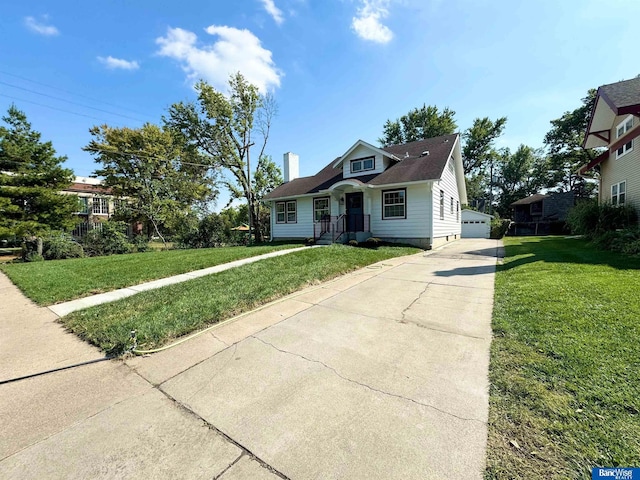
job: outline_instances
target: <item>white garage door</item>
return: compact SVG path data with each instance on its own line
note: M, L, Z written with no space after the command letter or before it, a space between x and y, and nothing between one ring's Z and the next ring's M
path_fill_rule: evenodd
M490 234L490 226L488 220L463 220L462 225L462 238L489 238Z

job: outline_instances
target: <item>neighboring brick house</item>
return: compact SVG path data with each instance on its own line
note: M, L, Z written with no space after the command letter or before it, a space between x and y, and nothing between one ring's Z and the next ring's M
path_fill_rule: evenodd
M599 87L594 107L591 113L583 147L588 148L606 147L605 151L589 163L579 169L579 175L588 175L599 174L599 202L617 205L632 205L640 214L640 147L637 143L637 138L640 134L640 77Z
M63 194L76 195L80 201L80 208L76 215L82 217L84 222L94 222L106 220L111 217L115 209L116 204L116 200L113 196L110 188L104 187L99 179L87 177L75 177L74 181L69 187L62 191Z
M544 235L552 233L561 233L569 210L575 205L575 198L573 192L564 192L562 193L538 194L532 195L514 202L510 205L513 209L513 224L511 228L511 233L515 235Z

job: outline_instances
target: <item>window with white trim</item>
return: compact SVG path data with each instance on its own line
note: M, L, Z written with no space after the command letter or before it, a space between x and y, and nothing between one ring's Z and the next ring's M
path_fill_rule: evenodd
M382 192L383 198L383 219L402 219L406 218L406 189L398 190L384 191Z
M374 157L370 157L366 158L358 159L351 161L351 173L356 173L369 170L373 170L375 162L374 161Z
M626 182L624 181L619 183L611 185L611 201L612 205L624 205L626 198Z
M456 201L456 221L459 221L460 217L459 218L460 212L460 206L459 201Z
M450 214L453 214L454 212L454 198L452 197L450 197Z
M282 224L285 223L297 223L297 201L293 200L294 201L288 201L276 202L276 223Z
M97 214L108 215L109 209L108 199L103 197L97 197L93 199L92 206L92 213Z
M318 198L314 199L314 222L320 222L324 218L328 217L330 214L330 200L328 196L323 198Z
M616 138L620 138L624 136L627 132L633 128L633 117L634 116L630 115L616 127ZM624 144L617 149L616 154L616 158L619 158L629 152L633 150L633 140L631 140Z
M444 191L442 190L440 190L440 220L444 220Z

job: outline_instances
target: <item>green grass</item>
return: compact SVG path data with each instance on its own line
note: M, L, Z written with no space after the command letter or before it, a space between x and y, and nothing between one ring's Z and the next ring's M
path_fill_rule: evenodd
M578 239L528 237L505 239L506 255L504 264L497 271L493 324L494 338L491 348L489 438L486 479L591 478L591 469L596 466L640 466L640 259L597 250Z
M160 251L121 255L27 263L1 264L0 268L27 296L40 305L48 305L87 296L217 265L278 250L301 246L297 244L285 244L283 245L266 245L262 246Z
M122 353L129 346L131 330L136 330L139 349L150 349L166 343L171 340L238 314L293 292L307 285L329 279L367 265L393 257L417 253L419 249L404 247L384 247L374 250L335 245L330 247L303 250L284 256L267 259L212 275L146 292L115 302L76 312L62 318L62 322L73 332L109 353L116 354Z

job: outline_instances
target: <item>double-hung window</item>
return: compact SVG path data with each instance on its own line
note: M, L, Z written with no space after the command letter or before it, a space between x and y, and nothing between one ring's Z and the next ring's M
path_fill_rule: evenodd
M633 125L633 116L630 115L621 123L617 126L616 131L616 138L620 138L624 136L628 131L632 129ZM616 159L624 155L633 149L633 140L629 141L618 148L616 154Z
M383 219L402 219L406 218L406 190L402 189L403 190L397 190L383 191Z
M456 221L459 221L460 208L459 201L456 201Z
M374 169L374 157L367 158L357 159L351 161L351 173L356 173L360 172Z
M327 218L330 214L330 201L328 196L324 198L318 198L314 199L314 222L319 222L322 220Z
M624 205L626 198L626 182L624 181L619 183L611 185L611 201L612 205Z
M295 200L291 201L281 202L276 202L276 223L297 223L297 204Z
M439 204L440 210L440 220L444 220L444 191L442 190L440 190L440 206Z
M108 199L103 197L94 197L92 204L92 213L102 215L108 215L109 211L109 206Z

